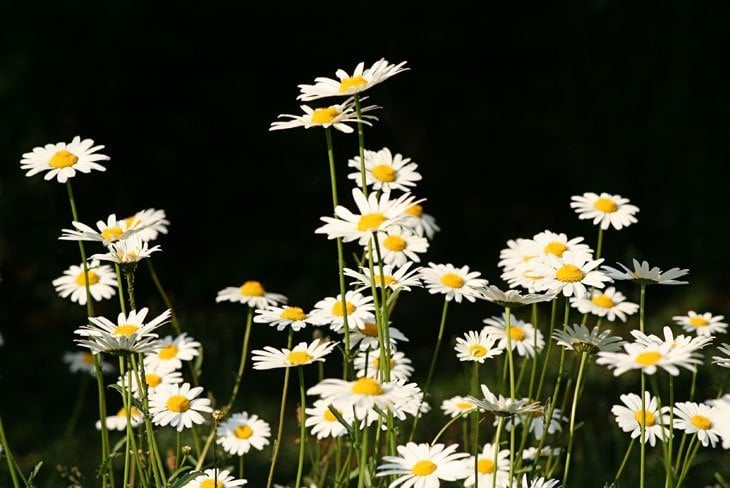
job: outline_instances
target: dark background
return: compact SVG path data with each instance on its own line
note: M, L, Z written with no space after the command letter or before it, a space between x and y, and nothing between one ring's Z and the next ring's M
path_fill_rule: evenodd
M241 331L243 308L214 302L217 290L254 278L306 308L337 291L335 245L312 232L331 209L324 136L319 128L269 132L269 124L281 113L299 113L296 85L384 57L393 63L406 60L410 69L368 92L371 102L382 106L378 123L364 135L368 149L390 148L417 162L423 178L417 192L442 229L424 260L470 266L498 284L497 258L507 239L530 236L545 229L584 237L593 246L597 228L577 218L569 206L570 196L588 191L619 193L641 208L638 225L605 234L604 253L610 262L644 258L663 268L689 267L692 286L651 291L658 324L690 309L728 313L728 150L730 94L727 87L728 4L724 2L634 2L605 0L556 4L523 2L480 5L463 2L436 6L421 2L345 4L269 2L149 3L121 2L6 3L1 6L0 55L0 276L0 331L7 341L0 351L0 410L24 464L29 466L50 452L40 445L61 434L78 385L60 362L85 311L56 297L50 282L78 260L76 245L56 239L71 220L64 185L24 176L18 165L22 154L47 143L89 137L106 146L107 171L72 179L82 220L90 224L114 212L123 217L146 207L164 208L172 224L155 264L185 326L206 344L206 379L215 393L225 397ZM414 358L427 358L441 303L419 290L399 307L398 325L413 337L423 332L424 344L412 344ZM482 317L498 312L484 304L452 307L452 335L478 326ZM357 137L334 134L343 202L349 204L345 162L357 152ZM139 300L160 312L160 302L141 269ZM279 396L276 387L262 385L264 393L246 401L264 406ZM254 348L283 340L261 328ZM116 314L115 300L100 305L102 312ZM47 459L47 476L52 478L54 461ZM84 412L94 418L92 402Z

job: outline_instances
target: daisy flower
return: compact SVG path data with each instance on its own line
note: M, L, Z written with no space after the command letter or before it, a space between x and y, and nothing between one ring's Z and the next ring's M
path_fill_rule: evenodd
M129 237L137 232L138 228L132 228L128 226L126 220L117 220L116 215L112 214L108 216L106 221L100 220L96 222L97 230L85 224L75 221L71 222L74 229L62 229L62 234L59 240L84 241L100 242L106 246L112 243Z
M148 242L142 240L138 235L133 235L129 237L109 244L107 253L91 255L91 259L96 259L114 262L121 265L133 265L142 260L150 257L153 252L161 251L160 245L156 245L150 248Z
M483 364L486 359L495 357L503 353L504 349L501 344L495 347L495 342L499 339L495 336L490 334L484 329L480 331L470 331L465 334L463 338L456 338L455 350L457 353L457 358L461 361L475 361Z
M612 195L608 193L601 193L600 195L591 192L587 192L580 196L572 196L571 199L570 207L574 209L578 215L579 219L592 219L594 225L600 225L601 229L605 230L612 226L617 230L637 222L637 218L633 215L640 211L636 206L629 204L629 199L624 198L619 195Z
M405 215L401 224L406 227L412 228L416 235L425 237L430 240L432 239L436 232L440 231L440 227L436 223L435 218L429 214L423 213L423 206L419 204L413 204L405 210Z
M711 336L693 336L681 335L675 336L671 328L666 325L663 329L663 338L653 334L647 335L637 330L630 331L637 343L647 347L656 346L669 345L673 350L677 349L695 356L697 355L699 350L710 344L715 338Z
M376 406L383 410L391 410L396 416L403 417L402 412L411 404L416 403L420 406L423 394L414 383L407 384L402 380L396 380L388 382L381 382L373 378L360 377L356 380L350 381L334 378L327 378L307 390L307 395L320 395L321 399L336 404L344 410L353 408L371 409Z
M432 446L426 443L417 444L409 441L405 446L397 446L397 450L400 456L383 456L384 464L378 465L376 477L394 475L399 477L389 484L389 488L393 488L399 486L419 488L434 488L440 486L441 481L454 481L468 476L462 460L470 455L456 451L458 444L453 444L447 447L443 444L436 444Z
M83 265L71 265L64 273L64 275L52 281L56 291L62 298L66 298L70 296L71 301L85 306L87 298L86 291L86 285L87 281L84 272ZM115 288L117 284L115 271L109 266L105 265L101 266L98 261L91 261L88 266L88 276L89 292L95 301L99 301L110 298L115 295Z
M422 287L419 277L421 268L417 267L411 270L412 263L407 263L399 269L389 264L383 264L381 275L379 266L374 267L374 275L376 287L382 287L383 284L393 291L411 291L411 286ZM360 285L355 291L369 290L372 289L370 271L368 266L361 266L361 273L346 267L343 274L356 279L352 284Z
M403 158L401 154L396 153L394 157L390 150L386 147L378 151L364 150L366 184L372 186L373 190L388 192L395 189L407 192L423 177L416 171L418 164L411 162L411 158ZM358 170L349 174L348 178L354 180L358 186L362 187L361 162L359 155L349 160L348 166Z
M194 357L199 356L201 343L187 336L187 333L183 332L178 337L167 336L159 341L156 346L154 351L145 355L144 362L146 367L154 367L162 365L168 365L173 369L181 368L183 361L191 361Z
M256 315L253 320L257 323L269 324L269 326L276 327L278 331L282 331L290 327L293 331L298 331L304 328L310 320L307 314L302 308L294 306L287 306L281 307L272 305L265 309L258 309L255 311Z
M511 288L515 288L520 287L525 288L531 295L538 291L543 292L546 291L539 286L544 276L535 270L537 263L541 260L537 256L530 260L518 263L513 268L505 268L505 271L501 274L501 278L508 283ZM548 293L555 297L558 293L551 291Z
M148 393L151 393L162 387L178 384L183 382L182 374L174 369L170 364L162 365L145 367L145 376L144 380ZM139 391L140 391L139 384L137 380L137 374L133 371L128 371L124 377L119 377L117 384L126 389L127 381L131 387L132 393L138 398L140 398Z
M329 408L331 403L321 399L314 402L314 406L306 409L305 427L311 427L311 435L321 439L328 437L339 437L344 435L348 432L347 427L340 423L337 418ZM352 416L351 411L336 409L346 422L351 422L355 419Z
M691 402L680 402L674 404L674 427L688 434L692 434L696 433L698 439L705 448L709 444L714 448L718 440L723 433L722 428L728 421L727 415L721 415L721 411L717 407L699 403Z
M680 325L682 325L684 330L688 332L695 332L699 335L703 335L708 336L726 332L728 324L722 321L725 316L714 316L708 312L700 315L690 310L686 316L674 316L673 320Z
M510 449L504 449L496 453L494 445L490 443L486 443L483 447L482 452L478 454L477 458L476 469L478 473L478 486L487 488L506 486L509 480L510 462ZM468 475L464 481L464 487L474 486L475 482L475 460L474 456L470 456L463 459L464 467ZM497 455L497 462L496 467L494 462L495 454ZM495 470L496 472L496 484L492 484L495 478Z
M279 114L278 118L288 120L272 121L269 131L303 127L306 129L313 127L322 127L326 129L332 127L344 133L351 133L354 131L347 123L358 123L358 118L354 106L354 98L349 98L345 102L315 109L305 105L301 105L300 107L304 113L300 115L284 114ZM377 120L377 117L370 115L362 115L360 122L367 125L371 125L370 120ZM361 114L380 108L380 107L373 105L361 108Z
M724 368L730 368L730 344L724 343L717 347L720 352L725 354L727 356L712 356L712 363Z
M546 445L541 449L539 453L536 447L528 447L522 451L522 459L532 461L539 457L556 457L560 455L560 448L552 448Z
M528 481L526 474L523 474L521 488L560 488L559 480L551 479L553 480L548 480L543 477L533 479L532 482Z
M80 372L85 372L95 377L95 356L89 352L78 351L80 352L66 352L63 356L63 361L69 365L69 370L71 373ZM108 373L113 371L114 369L112 365L102 360L100 363L102 373Z
M247 281L239 287L228 287L219 291L216 298L216 302L228 301L236 303L241 303L257 309L263 309L273 305L287 302L287 298L283 295L276 293L272 293L266 292L262 284L258 281Z
M649 392L645 392L644 405L644 412L642 416L641 396L633 393L621 395L620 398L624 405L614 405L611 410L614 415L619 426L624 432L631 432L631 438L639 438L641 435L641 425L643 419L645 422L645 432L646 440L653 448L657 438L662 441L664 440L664 431L668 426L668 419L665 414L659 412L657 404L657 398L651 396Z
M689 271L688 269L672 268L664 272L657 267L651 267L647 261L642 261L640 264L638 260L633 259L633 271L621 263L616 263L623 269L621 270L605 265L601 269L611 278L615 280L629 280L647 285L655 284L676 285L687 284L688 282L675 279L686 275Z
M534 414L543 410L543 407L537 402L532 402L527 399L518 399L512 400L501 395L496 395L492 393L486 385L482 384L481 388L484 399L478 399L471 396L467 396L467 400L473 403L478 407L482 409L493 413L498 416L508 417L513 415Z
M469 272L469 266L457 268L451 264L439 264L429 263L429 265L421 270L421 278L430 294L435 294L439 293L444 294L447 301L454 301L460 303L464 297L471 302L475 302L477 298L481 298L480 289L486 287L488 283L486 279L477 278L482 274L475 271Z
M543 348L545 343L542 333L534 328L531 324L518 319L513 315L510 316L510 326L508 330L506 324L507 316L504 312L501 317L495 316L482 320L486 325L482 330L487 334L493 336L499 340L497 347L504 349L508 348L507 335L509 332L512 351L516 349L518 354L522 356L534 357L535 353L535 345L537 345L537 353Z
M103 145L95 146L92 139L81 139L78 135L69 143L60 142L56 144L47 144L42 147L36 147L30 152L24 154L20 162L22 170L28 170L25 175L29 177L44 171L49 171L43 178L50 181L55 177L60 184L75 176L77 171L85 173L95 170L103 172L107 169L96 161L109 161L110 157L96 152L105 149Z
M429 242L426 238L416 235L407 227L396 225L390 227L384 232L376 234L383 263L398 267L403 266L410 261L415 262L420 262L419 253L424 253L428 250Z
M623 341L621 337L611 336L611 330L605 330L600 333L598 327L589 330L587 326L580 324L575 324L572 326L567 326L565 330L558 330L553 333L553 337L557 342L558 345L562 345L568 350L573 350L580 353L586 353L590 355L594 355L600 351L606 351L615 352L619 350Z
M552 293L530 294L522 295L519 291L510 289L511 290L503 291L495 285L489 285L481 290L484 299L503 307L508 307L512 309L520 307L525 305L553 300L556 295Z
M142 241L148 242L157 239L159 234L167 234L168 230L167 226L171 223L166 218L165 211L152 208L139 211L132 216L126 218L125 223L129 229L139 229L136 233Z
M564 252L569 251L575 254L581 253L588 254L592 254L592 251L588 245L580 243L585 239L582 237L577 237L569 240L565 234L561 233L556 233L546 230L535 235L532 239L535 249L539 251L542 256L549 255L553 255L558 258L562 258Z
M466 397L458 395L442 401L441 408L445 414L450 416L452 418L458 417L458 416L471 413L476 410L476 405Z
M598 353L596 364L605 365L610 369L614 369L614 376L618 376L629 370L641 369L647 374L655 374L659 367L674 376L679 375L679 366L696 372L695 364L701 362L692 356L692 351L683 346L673 347L672 343L653 344L623 343L624 352L617 352L603 351Z
M614 321L617 317L625 323L627 315L631 315L635 313L639 310L639 306L634 303L625 301L625 297L613 287L609 287L604 290L593 290L590 297L583 297L575 296L570 298L571 305L583 314L590 313L599 317L606 317L610 321Z
M405 67L406 61L396 64L392 64L382 58L366 69L364 62L358 63L351 75L345 70L340 69L336 71L337 80L325 77L316 77L314 85L303 84L297 85L301 92L297 100L309 101L325 97L353 95L364 91L409 68Z
M221 445L225 451L232 455L241 456L249 452L252 447L257 450L262 451L264 447L270 443L271 432L269 423L261 419L256 415L250 415L246 411L234 414L224 422L219 425L217 429L217 434L216 443Z
M242 486L246 484L247 480L234 478L228 470L206 469L202 474L196 477L191 481L182 486L182 488L230 488Z
M320 217L325 224L314 231L319 234L326 234L328 239L342 238L344 242L357 240L362 245L367 245L373 234L379 231L385 231L391 226L403 219L406 210L414 203L415 197L407 193L402 195L395 199L390 199L390 193L370 193L367 198L359 188L354 188L351 192L359 213L354 213L339 204L335 209L335 217Z
M309 346L306 342L301 342L292 349L277 349L267 345L263 350L255 350L251 352L254 369L261 370L277 368L296 367L310 364L316 361L323 362L325 361L324 357L330 353L337 343L335 342L324 342L316 338Z
M317 325L329 325L332 330L337 331L341 330L344 325L344 317L346 316L349 329L359 328L363 330L366 322L375 322L373 299L373 296L366 296L354 291L348 291L345 296L345 304L344 308L342 297L339 293L336 298L330 297L325 298L319 301L314 305L314 309L310 315L310 322Z
M380 349L366 351L360 351L354 359L354 366L356 370L356 376L361 377L380 378L381 371L380 364ZM399 351L392 351L390 361L390 376L391 380L408 380L415 369L411 366L412 361L406 357L404 353Z
M506 430L510 431L513 425L518 425L522 423L529 425L529 430L538 440L543 437L545 430L545 418L543 410L539 410L525 416L524 420L521 416L515 416L509 417L505 423ZM555 407L551 416L548 429L548 434L553 434L562 430L562 423L566 423L568 419L562 412L560 408ZM495 419L495 425L498 425Z
M107 416L105 422L107 430L115 430L122 431L126 429L127 425L127 417L126 410L123 406L115 415ZM142 423L143 419L143 415L135 406L131 406L130 411L130 423L132 427L136 427ZM97 430L101 430L101 421L97 420L95 425Z
M365 322L363 328L352 329L350 333L350 341L351 347L358 345L360 350L377 349L379 346L377 324L373 322ZM390 326L388 331L391 347L392 348L397 345L397 341L408 342L408 338L398 329Z
M133 310L127 315L120 312L115 323L103 317L89 317L90 324L79 327L74 333L84 338L75 340L80 346L89 348L93 353L106 352L113 353L136 352L151 352L156 346L157 334L152 331L169 321L171 310L167 310L154 319L144 323L149 310L145 307L138 311Z
M516 239L511 239L507 241L507 247L502 249L499 257L498 266L506 270L512 269L519 264L531 260L540 254L540 251L533 239L518 238Z
M200 412L212 412L210 405L211 401L206 398L197 398L203 391L203 387L192 387L188 382L181 385L171 385L162 387L150 393L149 398L150 413L153 417L152 420L156 425L165 426L169 425L181 432L184 428L191 428L193 424L204 424L204 418Z
M555 292L561 292L565 297L574 296L584 296L587 292L586 287L604 288L604 282L612 280L605 274L595 269L602 263L603 259L593 260L590 254L565 251L560 259L549 253L540 262L536 263L534 269L536 274L543 277L535 284L540 289L545 289Z

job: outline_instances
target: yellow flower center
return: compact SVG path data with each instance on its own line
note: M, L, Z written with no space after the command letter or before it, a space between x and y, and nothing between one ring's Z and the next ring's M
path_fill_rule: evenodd
M363 214L360 218L357 225L357 229L360 231L366 231L376 229L384 222L388 220L386 216L379 212L377 213Z
M614 302L611 298L604 294L600 294L595 296L590 301L595 305L599 307L606 308L610 308L614 306Z
M72 153L66 150L60 150L54 154L51 158L49 162L49 166L60 169L72 166L77 163L78 157Z
M92 271L88 270L88 281L90 286L94 285L98 283L100 279L98 275ZM76 276L75 281L76 284L81 287L86 287L86 280L83 271Z
M297 365L309 363L314 358L306 351L291 351L287 356L287 360L293 365Z
M441 283L446 286L452 288L459 288L463 287L465 282L461 277L456 274L452 273L445 273L440 279Z
M556 279L562 282L570 283L577 282L581 281L585 276L581 269L574 265L570 264L566 264L556 271Z
M90 365L95 363L95 358L93 354L89 353L83 353L81 357L81 361L85 363Z
M466 402L457 402L456 405L457 408L461 410L469 410L474 408L474 404Z
M490 474L494 472L494 464L492 460L486 459L479 459L477 465L478 472L482 474Z
M120 239L124 232L118 225L113 227L108 227L101 231L102 238L108 242L111 242Z
M167 400L166 405L169 411L180 413L187 411L190 407L190 402L185 396L179 395L173 395Z
M237 426L234 432L235 437L239 438L244 440L249 438L253 435L253 431L250 426L246 425L239 425L241 426Z
M469 354L474 357L478 357L476 358L482 357L486 355L488 351L484 346L477 344L475 345L470 346L469 350Z
M167 360L171 359L175 357L179 351L179 349L176 345L172 344L168 344L160 349L158 356L160 359Z
M145 380L148 387L154 388L160 385L162 381L162 379L157 375L153 373L146 373L145 376Z
M375 277L375 281L378 286L388 286L393 284L396 283L396 279L392 276L388 275L384 276L377 276Z
M332 310L332 314L336 316L340 316L340 317L344 315L343 310L343 305L341 299L333 305ZM346 302L346 313L348 316L355 312L356 308L352 303Z
M334 107L329 107L325 108L321 108L315 109L311 116L311 124L330 124L340 113L338 109Z
M437 467L434 463L429 460L423 460L417 462L411 469L413 474L416 476L425 476L429 475L435 471Z
M364 329L361 329L361 333L366 336L372 337L376 337L378 336L378 332L377 325L373 323L366 322L364 325Z
M372 360L372 363L375 369L379 369L380 365L380 359L377 357ZM390 366L392 369L395 365L395 361L394 359L390 359L389 364L390 362Z
M383 391L381 386L376 379L361 377L352 385L351 390L354 393L362 395L375 396L382 394Z
M139 415L139 411L135 406L131 406L130 412L130 416L135 416ZM126 419L126 410L123 406L118 412L115 416L121 417L125 417Z
M133 334L140 328L136 325L132 324L123 324L117 326L114 330L112 334L116 336L122 335L129 338Z
M306 319L306 315L301 307L285 307L280 314L280 318L282 319L294 321L301 321Z
M644 410L645 420L645 427L650 427L655 425L655 416L650 412ZM642 420L642 411L640 410L635 413L635 419L641 426Z
M556 241L552 241L545 246L543 250L547 254L552 254L558 257L562 257L563 253L568 249L566 245L560 242Z
M384 239L383 244L388 250L398 252L403 251L407 246L407 242L399 236L391 235Z
M333 422L337 421L337 419L333 413L331 412L329 408L324 411L323 418L328 422ZM337 409L338 413L341 413L341 410Z
M138 220L135 216L131 216L124 219L124 222L127 229L131 229L136 226L142 223L140 222L142 221Z
M689 324L695 327L704 327L708 325L709 325L709 321L702 317L696 316L695 317L691 317L689 320Z
M602 212L607 213L612 213L617 211L618 207L614 201L610 199L606 198L599 198L594 204L594 208Z
M525 339L525 334L524 330L520 327L516 326L511 326L509 330L509 333L511 340L522 341Z
M223 483L219 480L216 481L218 482L214 482L214 480L209 478L205 480L200 484L200 488L225 488Z
M635 358L635 362L642 365L647 366L651 366L655 364L662 358L662 354L656 351L645 352L641 353Z
M708 418L704 416L700 415L695 415L690 418L692 424L699 429L703 430L707 430L711 429L712 425L712 421Z
M406 209L405 213L409 215L417 217L421 217L423 213L423 209L422 205L418 204L415 204Z
M372 168L372 173L375 178L382 182L392 182L396 180L396 172L391 165L381 164Z
M265 290L261 283L257 281L247 281L241 286L239 290L241 295L246 296L260 297L265 295Z
M358 88L367 85L367 81L360 75L356 76L342 79L340 85L339 89L339 93L345 93L349 90Z

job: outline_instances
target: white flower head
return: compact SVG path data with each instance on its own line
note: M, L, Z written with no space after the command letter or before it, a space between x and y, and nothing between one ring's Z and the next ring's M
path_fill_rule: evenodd
M216 297L216 302L227 301L237 303L241 303L257 309L264 309L270 306L287 302L287 297L281 294L267 292L261 282L250 280L237 287L227 287L219 291Z
M475 471L478 473L478 486L486 488L493 488L507 486L509 481L510 461L509 459L510 453L509 449L503 449L496 453L494 444L486 443L483 447L482 451L478 454L476 462L476 471L475 468L475 457L471 456L464 458L464 468L469 475L464 481L464 487L474 486L475 482ZM496 472L496 485L492 485L495 478L495 470ZM497 459L497 463L495 466L495 453Z
M42 147L36 147L30 152L24 154L20 162L22 170L27 170L26 176L29 177L47 170L44 180L51 180L55 178L60 184L75 176L77 171L83 173L90 173L92 169L103 172L107 169L97 162L111 159L107 156L97 152L104 149L103 145L95 146L92 139L82 139L76 135L70 143L60 142L56 144L47 144Z
M571 199L570 207L574 209L578 215L579 219L593 220L593 225L599 225L604 231L612 225L617 231L638 221L634 215L639 212L639 208L633 205L629 204L629 199L607 193L596 194L588 191L581 196L572 196Z
M314 362L324 362L326 357L332 350L336 346L337 342L324 342L318 339L314 339L310 345L303 341L290 350L289 348L277 349L270 346L265 346L263 350L255 350L251 353L254 369L259 370L278 368L298 367L310 364Z
M413 204L405 210L405 215L401 223L401 225L412 229L417 236L425 236L427 239L432 240L436 232L440 231L440 227L436 223L435 219L431 214L424 213L422 204L417 203Z
M723 322L724 316L721 315L715 316L708 312L700 314L690 310L687 315L681 316L676 316L672 317L675 322L683 326L683 329L688 332L696 332L697 335L703 335L708 336L726 332L728 326L727 322Z
M483 399L478 399L468 395L467 400L473 403L483 410L491 412L498 416L508 417L514 415L534 414L543 410L543 407L537 402L533 402L527 399L518 399L512 400L501 395L494 395L486 385L482 384L481 387Z
M453 418L463 415L467 415L476 411L477 407L474 403L470 401L467 397L458 395L442 401L441 408L445 414Z
M512 289L504 291L494 285L489 285L481 290L483 297L487 300L503 307L508 307L514 309L525 305L553 300L557 296L551 292L535 294L530 293L522 295L520 291Z
M95 259L109 261L117 263L121 265L133 265L144 259L149 258L153 252L161 251L161 247L157 245L150 247L148 242L143 240L137 235L132 235L128 237L109 244L107 253L92 255L90 259Z
M227 470L219 470L215 468L204 470L203 474L199 475L189 482L182 486L182 488L231 488L243 486L247 483L247 480L241 479L237 479Z
M505 312L500 316L495 316L482 320L486 325L483 330L488 334L496 337L499 341L498 347L506 350L508 346L507 336L509 336L512 351L516 350L520 356L535 357L535 347L538 353L544 347L545 341L542 334L539 330L535 329L533 325L524 321L517 319L514 315L510 315L510 324L507 328L507 314Z
M377 244L379 247L383 263L400 267L412 262L420 262L419 254L425 253L428 249L429 245L429 241L424 237L414 234L412 230L407 227L400 225L393 225L385 231L376 234Z
M355 328L350 330L350 343L351 347L358 346L359 350L377 349L379 347L378 330L376 322L365 322L363 328ZM408 342L409 340L399 329L389 326L388 332L388 336L390 340L391 348L395 348L398 342Z
M74 229L62 229L62 234L59 240L100 242L107 247L114 242L128 238L140 230L140 227L129 227L127 219L118 220L115 214L110 214L106 221L100 220L96 222L97 230L85 224L75 221L71 222Z
M135 235L138 235L140 239L146 242L154 240L158 238L159 234L167 234L169 222L166 218L166 214L164 210L151 208L137 212L132 216L126 218L125 222L128 228L133 229L138 229Z
M90 324L77 328L74 333L83 337L75 341L83 347L89 348L93 353L106 352L110 353L147 352L154 350L158 336L153 330L168 322L172 312L167 310L151 321L145 322L149 309L145 307L138 311L133 310L127 315L120 313L115 323L103 317L89 317Z
M360 377L377 378L381 378L382 373L381 362L381 353L380 349L375 349L366 351L361 350L354 359L354 366L356 370L356 376ZM390 376L391 380L408 380L414 371L411 360L405 356L404 352L392 350L390 360Z
M436 444L432 446L426 443L418 444L409 441L406 445L397 446L397 450L400 456L386 456L382 459L385 463L378 466L377 477L394 475L399 477L388 486L392 488L401 485L406 487L433 488L440 486L440 480L451 481L466 478L468 474L462 461L468 454L454 451L459 447L456 443L447 447L443 444Z
M316 303L313 310L310 315L310 322L317 325L329 325L333 331L340 331L344 326L346 317L348 328L353 329L357 328L364 329L366 323L375 321L373 298L372 296L366 296L354 291L348 291L345 296L344 304L341 296L324 298Z
M688 434L696 434L703 447L709 444L714 448L720 437L727 433L723 429L730 418L726 411L724 415L720 408L700 403L690 402L680 402L674 404L674 427Z
M624 322L626 321L626 317L635 313L639 310L639 305L634 303L625 301L625 297L613 287L609 287L604 290L593 290L590 296L581 297L575 296L570 298L571 305L583 314L590 313L599 317L606 317L609 321L613 321L617 318Z
M620 398L623 405L614 405L611 410L614 415L619 426L624 432L630 432L632 438L639 438L641 435L641 423L645 423L645 430L646 442L654 446L657 439L664 441L664 433L668 428L669 420L669 416L659 411L656 397L652 397L649 392L645 392L644 409L642 414L641 396L633 393L621 395Z
M688 269L672 268L664 272L658 267L651 267L647 261L640 262L633 258L633 271L621 263L616 263L623 269L621 270L606 265L602 266L602 270L611 278L615 280L629 280L647 285L655 284L676 285L686 284L689 282L683 281L679 281L675 279L684 276L690 271Z
M316 77L314 85L304 84L297 85L301 92L297 99L304 101L309 101L325 97L338 96L347 96L361 93L397 74L410 69L405 67L406 61L396 64L392 64L382 57L366 69L364 62L359 62L351 74L341 68L336 71L337 80L325 77Z
M98 261L94 260L89 263L87 268L89 291L93 300L98 301L110 298L115 295L117 286L116 273L109 265L100 265ZM87 281L82 264L80 265L72 265L65 271L63 276L53 280L53 284L57 293L63 298L69 298L74 302L85 305L87 300L86 287Z
M535 260L534 271L540 277L535 284L538 289L560 292L566 297L575 296L584 297L587 292L587 287L603 288L605 283L612 280L607 275L595 269L603 262L603 259L593 260L591 255L587 253L576 253L569 251L565 251L560 259L552 254L547 254L543 260Z
M567 326L565 330L558 330L553 333L553 337L557 342L557 344L563 346L567 349L582 353L593 355L601 351L608 351L615 352L619 350L623 342L622 338L615 336L611 336L611 330L599 331L598 326L590 330L584 324L575 324L572 326Z
M152 420L156 425L165 426L169 425L179 431L189 428L194 424L202 424L205 420L201 412L212 412L210 405L211 401L206 398L198 398L203 391L203 387L192 387L188 382L181 385L169 385L157 389L149 395L150 414L153 416Z
M246 412L240 412L232 415L218 426L216 443L222 445L226 452L232 455L241 456L249 452L251 448L261 451L264 447L270 443L271 430L269 424L255 415L250 415Z
M313 127L321 127L326 129L331 127L345 133L352 133L353 129L348 124L359 122L355 109L353 98L349 98L345 102L315 109L307 105L301 105L300 107L304 113L300 115L284 114L280 114L278 117L286 120L275 121L271 123L269 131L278 130L300 127L307 129ZM377 117L365 114L380 107L373 105L361 107L361 112L362 116L360 122L367 125L371 125L370 120L377 120Z
M366 182L375 191L384 191L399 190L407 192L423 178L417 171L417 164L397 153L393 155L389 149L386 147L378 151L364 150L364 163ZM361 162L359 155L349 160L348 166L356 169L356 172L348 174L348 178L354 180L357 185L362 187Z
M501 342L497 345L494 344L500 339L495 335L491 334L483 328L481 331L470 331L464 334L464 338L456 338L455 350L457 353L457 358L461 361L475 361L483 364L485 360L501 355L504 351L504 347Z
M80 351L76 352L66 352L63 356L63 361L69 365L69 370L71 373L80 372L84 372L90 374L91 376L95 376L96 372L95 364L97 356L87 351ZM101 360L100 365L102 373L109 373L115 370L111 364Z
M376 287L380 288L384 285L392 291L411 291L411 287L423 287L419 278L421 269L417 267L413 269L409 269L413 263L407 262L404 266L397 268L393 265L385 263L382 267L382 274L379 266L375 266L373 276ZM355 278L354 285L359 285L354 291L372 290L370 270L367 266L361 266L361 272L348 268L344 268L344 274L349 277Z
M115 415L107 416L105 422L107 430L110 430L124 431L127 427L127 415L126 410L123 406ZM135 428L143 422L143 415L134 405L130 409L130 425ZM101 430L101 421L97 420L95 425L97 430Z
M144 362L146 366L168 365L174 369L179 369L182 365L182 361L190 361L200 354L201 343L186 335L188 334L184 332L176 337L168 336L160 339L153 351L145 355Z
M477 298L482 298L481 289L487 286L488 283L486 279L479 278L482 273L475 271L469 271L469 266L465 266L458 268L450 264L439 264L429 263L428 267L421 268L421 278L426 287L431 294L444 294L447 301L455 301L459 303L465 298L471 302L475 302Z
M264 309L257 309L253 321L257 323L267 324L272 327L276 327L277 331L282 331L290 327L293 331L298 331L304 328L311 320L307 313L302 308L295 306L285 306L283 307L272 305Z

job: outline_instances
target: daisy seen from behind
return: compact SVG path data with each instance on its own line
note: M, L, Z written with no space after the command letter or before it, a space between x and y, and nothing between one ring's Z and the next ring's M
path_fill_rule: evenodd
M115 323L104 317L89 317L90 324L79 327L73 333L82 336L82 339L75 339L77 343L83 347L89 348L95 354L101 352L116 353L139 352L143 353L150 352L156 347L158 335L152 331L168 322L172 312L168 309L149 322L145 322L149 309L145 307L139 310L131 310L129 314L119 313Z
M149 398L150 413L153 421L156 425L165 426L169 425L181 432L186 428L191 428L193 424L202 424L206 420L201 413L212 413L211 402L208 398L198 398L203 392L203 387L192 387L188 382L181 385L168 385L161 387L150 393Z
M219 470L215 468L204 470L203 474L199 475L189 482L182 486L182 488L232 488L242 486L246 484L247 480L235 478L228 470Z
M340 104L336 104L325 107L313 108L307 105L301 105L300 107L304 113L300 115L286 114L279 114L277 118L286 119L272 122L269 129L270 131L287 129L301 127L308 129L312 127L321 127L328 130L331 127L344 133L352 133L354 129L347 124L360 122L364 124L371 125L370 120L377 120L377 117L370 115L363 115L358 119L354 106L354 99L351 98ZM380 108L377 106L371 105L361 108L361 113L365 113Z
M644 422L644 426L646 442L653 447L657 439L664 441L664 433L668 428L669 419L667 414L659 411L657 404L657 398L651 396L649 392L645 392L643 416L642 413L642 405L641 396L633 393L620 395L620 398L623 405L614 405L611 410L620 428L625 432L630 433L632 439L641 437L641 423Z
M580 196L572 196L571 199L570 207L574 209L580 219L592 220L594 225L599 225L601 229L606 230L612 225L617 231L638 221L634 215L639 212L639 208L629 203L629 199L607 193L598 194L590 192L587 192Z
M297 99L304 101L309 101L325 97L338 96L348 96L363 92L397 74L407 70L406 61L395 64L389 63L385 58L381 58L366 69L364 62L358 63L351 74L342 69L338 69L335 74L338 78L316 77L314 85L304 84L297 85L301 92Z
M726 332L728 326L727 322L723 322L724 316L721 315L715 316L708 312L700 314L690 310L687 315L681 316L673 316L672 318L677 324L682 325L683 329L688 332L694 332L698 335L710 336Z
M324 362L326 356L330 353L337 343L335 342L325 342L315 339L310 345L305 342L301 342L292 349L277 349L267 345L263 350L255 350L251 353L254 369L259 370L278 368L295 367L307 365L317 361Z
M115 295L117 285L116 274L112 267L107 265L101 265L96 259L89 263L87 270L88 278L89 292L93 300L98 301L110 298ZM79 303L81 305L86 305L87 297L86 288L87 280L84 272L83 265L72 265L66 270L62 276L53 280L52 283L57 293L63 298L69 298L73 302Z
M267 292L261 282L251 280L245 282L238 287L227 287L217 293L216 302L221 302L226 301L244 304L257 309L264 309L270 306L285 303L287 302L287 297L281 294Z
M416 182L421 180L422 176L417 171L417 164L397 153L393 155L389 148L385 147L378 151L364 150L364 165L367 185L371 186L373 190L388 192L392 190L410 191L410 187L416 186ZM348 178L354 180L358 186L362 186L362 180L360 171L361 167L360 156L348 160L348 167L357 168L357 172L348 174Z
M465 298L471 302L475 302L477 298L482 298L480 290L488 285L487 279L478 278L482 273L475 271L469 271L469 266L465 266L457 268L451 264L441 264L429 263L428 267L421 268L421 278L425 286L431 294L444 294L446 301L455 301L459 303Z
M42 172L48 171L44 176L45 181L55 179L60 183L64 183L75 176L77 171L83 173L90 173L92 169L103 172L107 169L97 162L109 160L109 156L99 153L105 146L101 145L95 146L92 139L82 139L76 135L70 143L61 142L33 148L32 152L23 154L20 164L22 170L27 170L26 176L30 177Z
M659 284L666 285L678 285L687 284L687 281L680 281L675 279L686 275L689 271L688 269L672 268L666 271L662 271L659 267L651 267L647 261L640 262L633 258L633 270L621 263L616 263L623 269L619 269L605 265L601 268L609 277L615 280L630 280L645 285Z
M589 355L594 355L600 351L616 352L620 349L623 339L616 336L611 336L611 331L607 330L601 331L597 326L589 330L588 327L582 324L575 324L571 326L566 326L565 330L557 330L553 333L553 337L558 345L564 346L567 350L573 350L580 353L585 353Z
M412 441L406 444L397 446L397 450L400 456L383 456L384 463L377 467L376 477L395 475L396 479L389 484L389 488L400 486L419 488L434 488L440 486L441 481L454 481L468 477L463 460L468 454L456 451L459 445L453 444L447 447L443 444L436 444L432 446L426 443L417 444Z
M269 423L261 419L256 415L250 415L245 411L232 415L218 426L216 436L216 443L222 446L225 451L232 455L241 456L247 453L253 448L260 451L270 443L269 439L271 435L271 431Z
M598 317L606 317L608 321L613 321L617 318L625 322L628 315L632 315L639 310L639 305L631 302L625 301L626 299L624 295L613 287L609 287L604 290L593 290L589 296L582 297L578 296L574 296L570 298L571 305L583 314L590 313Z
M489 285L481 290L484 299L503 307L508 307L512 309L520 307L528 304L539 303L552 300L556 295L552 293L543 293L537 294L529 293L522 295L520 291L512 289L504 291L494 285Z

